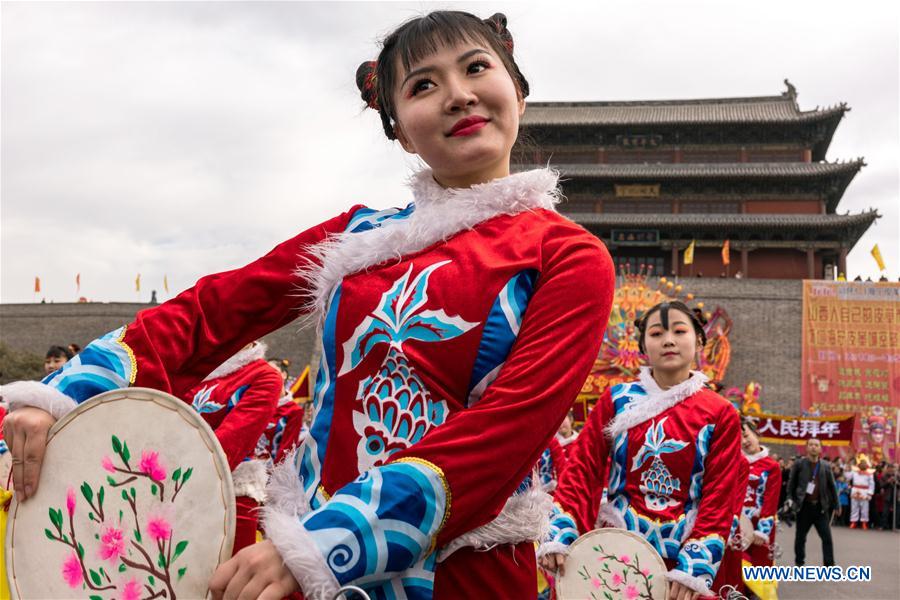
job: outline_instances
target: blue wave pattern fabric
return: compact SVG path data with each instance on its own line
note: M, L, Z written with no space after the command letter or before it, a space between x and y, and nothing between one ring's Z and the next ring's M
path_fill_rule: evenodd
M51 386L79 403L99 394L111 390L129 387L133 381L136 374L131 354L121 340L125 332L125 327L121 327L92 342L61 368L43 379L42 383Z
M550 529L548 534L547 541L560 543L567 546L572 544L578 537L577 527L572 517L560 509L558 505L554 504L550 516Z
M511 278L499 293L484 324L482 336L470 381L467 406L472 406L478 401L488 385L494 381L507 358L518 335L527 305L534 291L539 273L531 268L520 272Z
M431 598L433 591L434 565L434 539L444 520L449 504L442 477L439 471L418 461L404 460L371 469L338 491L326 504L301 518L301 524L311 536L338 582L344 584L352 582L370 592L376 598ZM399 573L403 574L393 579L387 579Z
M711 589L724 553L724 541L719 535L711 535L701 539L688 540L683 546L677 558L675 570L683 572L693 577L699 578L705 581L708 589Z

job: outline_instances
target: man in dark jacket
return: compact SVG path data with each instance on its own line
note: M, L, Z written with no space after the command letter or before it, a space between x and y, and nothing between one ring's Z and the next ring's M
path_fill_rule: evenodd
M822 541L824 565L834 566L833 544L830 528L831 515L834 510L839 517L841 511L835 482L830 463L821 458L822 446L818 439L808 439L806 449L806 457L795 462L791 470L787 491L787 497L799 510L797 516L795 544L795 562L797 566L803 566L805 562L805 548L807 535L811 526L814 526Z

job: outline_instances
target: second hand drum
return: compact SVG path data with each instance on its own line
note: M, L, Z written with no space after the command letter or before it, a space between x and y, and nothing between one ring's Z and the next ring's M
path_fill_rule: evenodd
M235 523L234 494L230 471L224 454L211 429L188 405L165 393L143 388L131 388L104 393L86 402L61 419L51 428L38 492L25 503L12 502L6 534L6 563L12 598L108 600L112 598L163 598L170 600L207 597L209 578L219 564L231 556Z

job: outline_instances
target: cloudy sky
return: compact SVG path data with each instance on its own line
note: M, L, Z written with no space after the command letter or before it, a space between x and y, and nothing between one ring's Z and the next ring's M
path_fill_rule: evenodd
M204 274L245 264L301 230L360 202L379 207L407 204L405 177L418 163L384 138L376 114L362 110L354 83L355 66L377 54L377 41L400 22L423 11L452 7L483 15L505 11L515 36L518 60L532 84L532 100L619 100L771 95L782 93L785 76L796 85L803 110L845 101L851 106L830 147L829 160L865 157L868 164L849 187L838 212L877 208L884 215L849 255L849 275L877 276L877 268L868 251L878 242L893 281L900 275L900 125L898 121L898 11L887 2L824 1L606 1L600 2L384 3L74 3L2 2L2 173L0 215L0 302L32 302L34 276L42 278L42 297L58 302L75 301L75 274L81 273L82 295L101 301L147 300L150 289L161 290L166 275L173 295ZM134 292L134 278L142 274L142 293Z

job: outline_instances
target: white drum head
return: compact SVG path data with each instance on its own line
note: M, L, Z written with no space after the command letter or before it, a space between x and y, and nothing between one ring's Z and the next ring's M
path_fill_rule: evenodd
M163 597L169 600L207 597L209 579L216 567L231 556L235 524L234 494L230 471L224 454L212 430L190 406L165 393L145 388L131 388L104 393L86 402L57 422L51 429L37 494L23 503L12 500L6 534L6 564L12 599L94 599Z
M584 534L572 544L565 565L565 575L556 579L556 590L559 600L605 600L632 597L665 600L668 586L665 576L667 570L664 561L650 544L637 534L622 529L602 528Z

